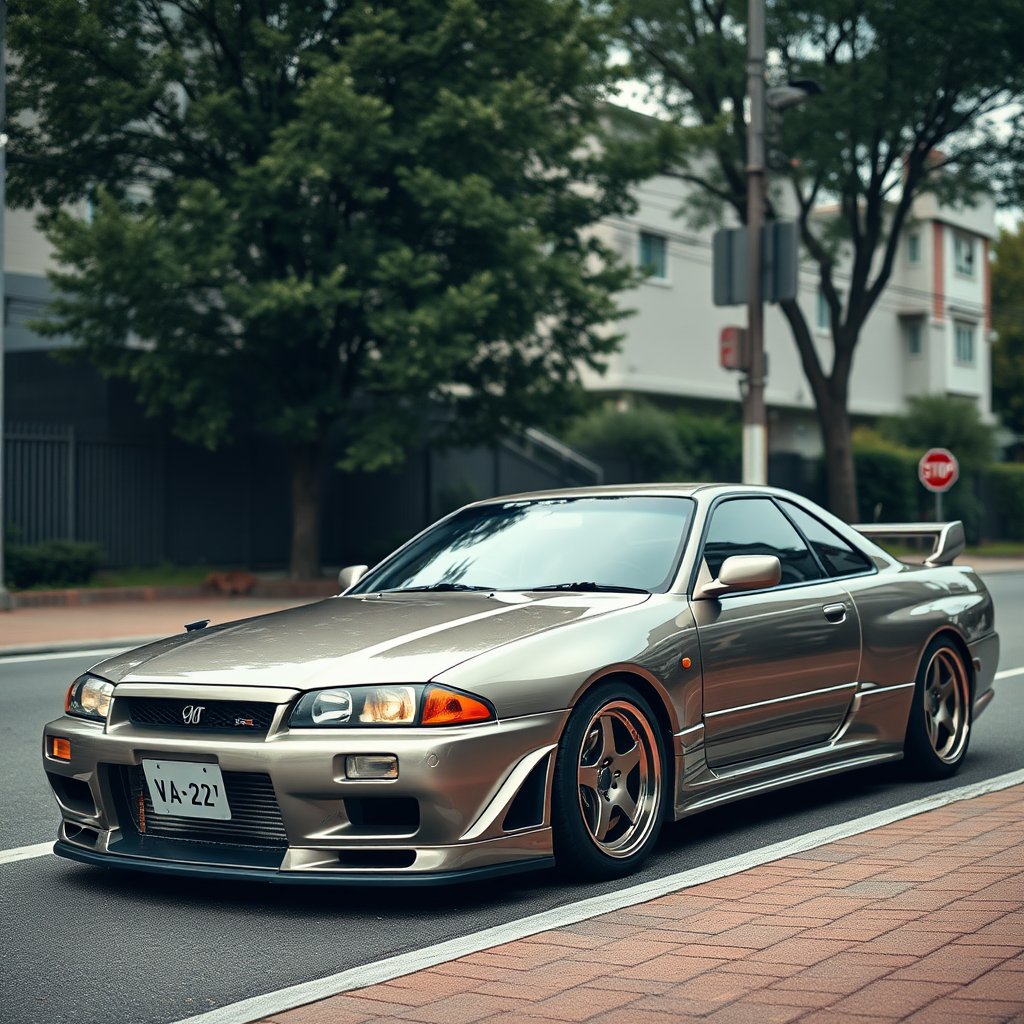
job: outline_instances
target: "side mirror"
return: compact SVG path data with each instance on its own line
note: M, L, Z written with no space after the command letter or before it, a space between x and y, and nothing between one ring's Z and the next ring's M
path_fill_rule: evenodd
M368 570L368 565L354 565L343 568L339 573L338 577L339 593L344 593L352 587L365 575Z
M725 594L741 591L763 589L777 586L781 580L781 565L778 557L765 555L734 555L725 559L717 579L702 584L698 581L694 599L715 599Z

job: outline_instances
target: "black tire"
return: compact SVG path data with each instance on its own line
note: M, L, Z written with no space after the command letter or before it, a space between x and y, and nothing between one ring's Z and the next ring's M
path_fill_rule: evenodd
M618 682L598 685L582 697L573 710L560 741L553 778L552 813L554 851L560 870L573 876L599 881L621 877L637 869L650 853L660 832L668 796L665 745L659 724L647 701L630 686Z
M970 675L960 650L951 640L937 636L926 648L919 666L907 728L904 751L907 768L916 777L933 780L952 777L959 769L967 753L971 731L973 697Z

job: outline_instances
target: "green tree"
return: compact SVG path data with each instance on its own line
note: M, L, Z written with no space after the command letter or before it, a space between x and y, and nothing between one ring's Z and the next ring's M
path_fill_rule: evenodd
M992 391L993 407L1004 425L1019 435L1024 435L1024 221L1020 221L1015 231L1002 230L993 248L994 257L991 268L992 325L999 337L992 348Z
M615 140L602 127L600 102L610 84L607 22L586 12L579 0L279 0L11 0L10 199L18 205L43 204L43 223L64 268L51 279L60 294L41 330L72 335L80 352L107 373L130 376L150 412L170 412L181 436L213 447L246 422L281 438L290 454L293 525L290 573L313 576L319 568L320 476L325 434L342 424L348 468L374 469L397 463L433 422L445 442L486 442L516 425L556 419L574 399L579 365L596 366L617 341L600 327L617 316L612 296L632 276L587 229L605 215L630 210L628 185L648 172L640 147ZM78 217L67 205L88 199L92 216Z
M776 187L768 197L769 217L795 206L806 254L817 264L831 325L831 358L823 358L797 302L782 303L814 397L826 453L829 503L833 511L851 522L858 514L848 406L850 376L861 331L891 276L900 236L916 197L929 190L946 202L968 201L982 189L1012 179L1012 166L994 118L1011 109L1024 90L1024 4L1019 0L982 0L968 5L955 0L775 0L768 8L769 49L779 58L771 73L773 82L806 77L823 85L824 94L772 121L769 154ZM693 199L681 212L694 219L746 218L745 5L741 0L624 0L623 38L632 55L634 73L648 84L680 128L675 173L696 186Z

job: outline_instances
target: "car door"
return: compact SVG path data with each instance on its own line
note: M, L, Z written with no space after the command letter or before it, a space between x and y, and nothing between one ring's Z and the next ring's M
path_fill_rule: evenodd
M821 562L772 498L759 496L725 499L714 507L703 543L701 574L715 579L726 557L739 554L770 554L779 557L783 575L778 587L692 601L703 665L703 706L707 760L712 767L747 761L826 741L840 726L855 693L860 657L860 631L856 608L844 588L827 577Z

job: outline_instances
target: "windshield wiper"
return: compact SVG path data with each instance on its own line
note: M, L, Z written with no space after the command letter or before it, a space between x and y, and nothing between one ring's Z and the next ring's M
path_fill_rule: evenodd
M650 592L644 589L624 586L599 584L594 582L579 582L575 583L566 583L538 586L529 589L536 591L568 591L591 592L616 592L649 594Z
M394 588L383 592L388 593L417 592L459 592L482 591L494 591L495 587L469 585L458 583L440 582L435 584L411 587Z

